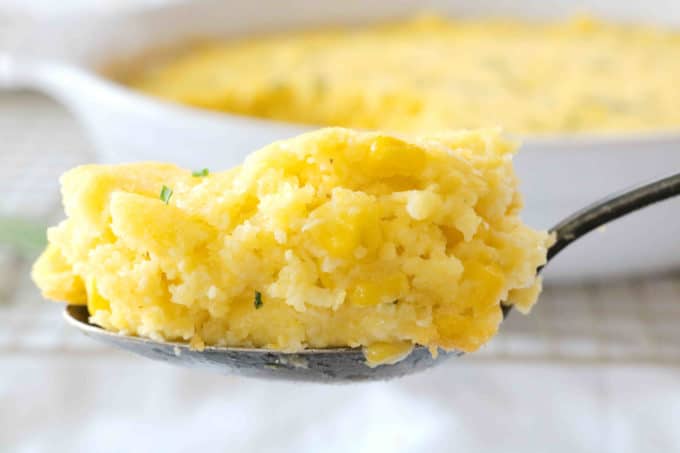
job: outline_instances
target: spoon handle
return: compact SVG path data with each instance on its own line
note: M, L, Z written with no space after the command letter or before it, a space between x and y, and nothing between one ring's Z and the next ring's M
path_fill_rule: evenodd
M556 242L548 249L547 260L551 259L572 242L593 230L611 221L660 201L680 195L680 172L656 181L638 186L633 188L607 197L573 214L553 227L550 231L556 235Z

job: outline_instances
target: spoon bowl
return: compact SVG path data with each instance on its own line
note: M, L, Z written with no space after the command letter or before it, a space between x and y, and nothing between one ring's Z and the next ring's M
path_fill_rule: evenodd
M362 348L344 348L308 349L294 353L290 353L268 349L246 348L234 348L207 346L202 352L191 348L187 343L154 341L146 338L123 335L107 331L88 322L89 314L86 306L76 305L68 305L64 312L64 318L69 325L75 327L88 336L106 344L149 358L175 365L210 370L224 374L237 375L270 379L331 383L383 380L399 377L427 369L449 358L463 355L458 351L446 352L441 350L437 358L433 358L428 349L421 346L415 347L407 357L397 363L368 367Z

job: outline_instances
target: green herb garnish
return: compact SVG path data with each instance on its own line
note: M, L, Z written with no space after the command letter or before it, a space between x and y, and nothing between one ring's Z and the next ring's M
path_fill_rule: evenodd
M399 299L394 299L396 300L393 300L392 304L397 305L399 303Z
M259 291L255 291L255 295L254 304L255 309L260 309L263 305L262 296L260 292Z
M160 194L160 199L167 205L173 193L172 189L164 185L163 184Z
M195 177L205 177L209 175L209 170L208 168L204 168L200 170L195 170L192 172L192 176Z

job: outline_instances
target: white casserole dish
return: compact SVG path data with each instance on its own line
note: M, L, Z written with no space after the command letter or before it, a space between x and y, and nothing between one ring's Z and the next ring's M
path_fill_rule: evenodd
M330 24L367 22L403 16L427 9L458 16L511 16L527 18L561 18L584 10L606 19L680 26L680 2L652 0L645 3L595 0L576 2L568 0L541 1L537 0L430 1L396 0L381 2L298 0L283 2L275 0L226 1L206 0L177 3L113 17L85 17L38 24L16 24L7 34L8 47L0 56L0 86L33 88L48 93L64 103L84 123L101 161L112 162L143 160L171 161L190 168L222 169L240 163L247 153L269 142L308 130L312 127L194 109L150 98L104 78L97 71L105 64L155 48L176 44L195 37L228 36ZM516 163L526 201L524 218L532 225L547 228L571 212L611 192L680 169L680 124L678 131L657 134L590 137L573 135L525 139ZM576 280L680 269L680 200L672 200L610 225L604 232L595 232L558 257L547 273L551 280Z

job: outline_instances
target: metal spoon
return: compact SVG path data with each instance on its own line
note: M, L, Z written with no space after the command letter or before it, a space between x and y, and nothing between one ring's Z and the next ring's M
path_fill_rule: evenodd
M186 343L161 342L143 338L112 333L88 322L89 315L85 306L71 306L66 307L64 315L66 321L87 335L118 348L127 350L149 358L187 367L205 368L226 374L237 374L262 378L336 383L345 382L379 380L402 376L426 369L452 356L461 356L462 352L443 352L434 360L425 347L416 347L410 355L401 361L391 365L383 365L373 368L366 365L362 349L356 348L310 349L295 353L287 353L273 350L244 348L207 347L202 351L191 350ZM680 195L680 173L608 197L566 218L550 230L556 234L556 241L547 253L549 261L569 244L593 230L627 214L663 200ZM510 308L503 306L504 317L509 312Z

